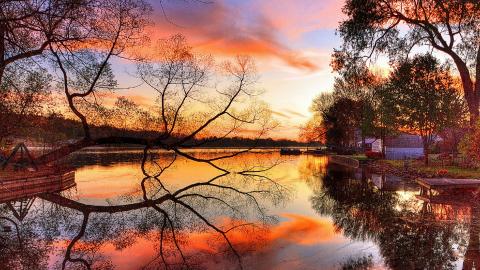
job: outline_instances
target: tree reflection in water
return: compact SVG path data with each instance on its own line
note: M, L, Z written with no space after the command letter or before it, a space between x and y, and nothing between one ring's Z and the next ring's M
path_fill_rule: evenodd
M94 205L75 200L69 191L58 193L46 193L38 196L40 200L30 210L30 214L21 221L14 218L12 212L4 205L0 208L1 224L9 224L15 228L10 232L0 233L0 265L4 265L8 269L46 269L55 264L54 268L71 269L114 269L114 264L100 250L107 245L111 245L116 249L122 250L132 246L141 238L155 243L156 257L142 265L144 269L203 269L209 263L219 263L220 256L235 264L234 268L243 268L243 258L262 243L262 233L275 218L267 213L264 207L267 202L278 203L285 200L288 189L268 177L268 171L276 162L260 165L246 161L240 166L232 166L220 162L227 156L219 155L206 159L196 160L194 154L186 158L207 163L216 168L220 173L210 178L179 187L161 178L178 160L176 154L162 155L160 159L154 151L146 148L140 165L144 176L139 183L139 193L122 197L121 204L109 205ZM190 246L199 245L193 235L205 234L213 231L203 249L194 251ZM64 258L55 262L50 255L53 249ZM240 234L249 238L241 240L238 236Z
M269 178L269 168L277 163L273 161L258 165L261 160L256 156L230 162L215 161L216 175L196 182L173 181L169 173L177 164L185 161L184 157L178 158L173 154L159 154L147 149L138 163L144 178L131 180L138 181L138 192L121 196L117 201L104 205L91 203L87 200L79 200L73 190L39 195L26 215L18 214L26 212L16 208L23 204L12 202L0 205L0 264L7 269L114 269L120 266L117 254L129 256L129 252L141 251L122 261L129 262L136 258L142 269L218 269L249 268L254 252L261 252L270 240L269 225L275 220L266 210L270 203L284 202L288 197L288 189ZM456 194L440 194L423 201L400 192L385 191L377 188L364 171L350 171L330 165L326 168L323 159L312 158L298 168L299 174L315 192L311 200L312 206L318 213L331 217L337 230L353 240L370 240L377 244L386 267L393 269L451 269L462 266L466 269L477 269L480 264L480 201L475 191ZM367 256L350 258L338 266L344 269L372 268L372 257ZM212 154L203 160L213 160L221 154ZM24 199L24 206L32 199ZM193 153L190 162L196 160Z
M474 192L463 191L459 194L468 205L457 206L458 196L443 194L450 201L439 201L432 197L430 201L422 201L415 198L403 199L399 192L388 192L380 190L366 177L365 173L355 179L353 172L330 165L323 180L323 185L311 199L313 207L319 214L331 216L337 229L350 238L356 240L371 240L377 243L386 266L392 269L454 269L459 256L463 255L463 269L474 269L480 267L479 238L480 201ZM444 215L446 210L450 211L449 215ZM464 214L467 206L468 215Z

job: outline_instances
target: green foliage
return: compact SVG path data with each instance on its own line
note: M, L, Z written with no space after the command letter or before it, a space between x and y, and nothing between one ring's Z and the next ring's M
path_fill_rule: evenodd
M438 134L448 128L457 128L466 122L466 106L455 81L450 74L449 65L442 64L432 56L427 54L418 56L398 64L388 79L384 79L371 73L366 67L358 63L354 66L342 67L339 71L340 76L336 78L333 94L319 96L311 107L320 114L326 131L327 144L343 147L352 146L354 134L357 129L361 131L362 137L370 136L383 139L403 131L407 131L423 136L425 151L431 146Z
M403 129L409 130L420 135L430 143L432 143L435 135L446 128L457 126L465 114L465 107L463 99L458 90L450 73L448 66L440 64L437 59L428 54L418 56L399 65L393 72L390 79L388 90L396 104L399 114L398 120L400 125Z
M425 154L425 161L428 165L428 152L436 137L439 133L447 128L458 127L464 118L466 110L463 98L459 92L450 73L449 67L445 65L441 65L437 59L430 55L426 54L417 56L400 64L391 74L388 89L392 99L397 110L398 116L396 120L401 128L422 136Z
M375 122L375 134L379 137L383 139L387 136L394 135L398 133L399 125L398 119L400 115L400 108L397 104L397 101L395 96L390 90L388 86L388 81L385 81L378 84L375 88L376 107L375 108L376 116L374 120Z
M348 98L342 97L344 98L338 98L322 115L324 124L326 129L326 140L327 144L339 147L346 147L350 146L353 139L355 128L359 126L361 121L361 117L362 103Z
M343 8L346 18L340 25L338 31L343 40L342 46L335 51L332 65L336 71L352 68L362 62L370 60L379 55L388 55L392 63L399 63L412 56L412 50L419 48L441 52L450 57L457 69L462 80L462 86L469 109L470 116L473 120L479 115L479 85L475 85L475 81L479 81L480 67L477 56L480 51L479 45L480 11L480 1L466 0L454 0L450 1L434 0L417 1L413 0L388 0L384 1L370 0L347 0Z

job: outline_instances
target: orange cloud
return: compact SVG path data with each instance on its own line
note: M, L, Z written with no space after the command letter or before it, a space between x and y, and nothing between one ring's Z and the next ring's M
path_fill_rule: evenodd
M288 115L278 111L271 110L272 115L273 115L289 119L290 117Z
M246 54L261 57L274 57L282 60L291 67L312 71L319 68L316 64L285 46L279 36L282 30L278 28L260 10L250 9L243 7L227 5L225 2L217 1L208 4L197 2L184 2L176 3L164 2L163 11L160 7L155 17L155 25L151 30L151 39L164 38L176 33L184 34L196 47L211 53L232 56L230 55Z
M288 109L284 109L284 111L292 115L304 118L308 117L306 116L305 115L295 111Z
M283 214L284 217L289 218L289 221L280 223L280 224L272 229L270 236L271 239L276 241L280 239L287 240L298 245L312 245L327 242L331 242L336 240L337 236L333 225L330 221L312 218L310 217L294 214Z
M294 214L283 214L288 220L264 229L251 227L245 229L239 228L228 233L229 238L237 250L247 261L254 262L261 258L262 265L282 265L284 259L275 255L289 246L293 248L296 246L315 245L327 243L337 244L346 240L335 233L335 229L331 221ZM126 230L117 238L131 238L132 244L120 250L113 243L119 239L110 240L99 246L95 243L80 240L76 245L74 250L92 250L93 245L99 248L98 253L113 264L118 269L139 269L148 265L147 269L153 269L160 260L158 255L159 235L153 232L140 236L133 231ZM232 265L237 263L232 258L224 255L228 247L224 239L215 232L210 231L184 234L179 230L176 235L187 242L182 243L182 250L187 257L196 260L201 265L209 269L230 269ZM219 222L227 227L239 222L225 218ZM60 239L54 245L62 250L69 242ZM177 255L168 259L170 263L176 261L180 262L181 258ZM173 244L167 241L164 248L168 250L174 250L168 243ZM298 257L297 264L302 265L302 258ZM55 260L62 258L50 258L53 265ZM257 269L265 268L257 265ZM73 257L77 256L74 251Z

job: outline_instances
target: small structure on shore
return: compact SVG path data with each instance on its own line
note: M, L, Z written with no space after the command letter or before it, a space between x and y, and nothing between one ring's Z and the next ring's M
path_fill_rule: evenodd
M22 200L26 198L30 198L42 193L51 192L58 192L75 186L75 171L69 167L40 165L35 164L34 160L26 146L22 142L15 147L9 155L0 162L0 203L9 202L15 200Z
M302 151L300 149L292 148L283 148L280 150L280 154L283 155L298 155L302 154Z
M395 136L391 136L387 137L384 141L379 138L373 138L367 137L364 141L357 138L356 147L360 150L365 142L365 151L369 151L374 152L381 153L383 148L385 151L385 158L388 159L393 160L414 159L422 157L424 153L422 137L414 134L402 133Z
M4 157L0 155L0 169L5 170L8 165L12 164L14 170L21 169L27 169L35 171L39 169L38 168L34 161L34 160L28 149L24 143L20 143L14 147L12 151L8 156Z

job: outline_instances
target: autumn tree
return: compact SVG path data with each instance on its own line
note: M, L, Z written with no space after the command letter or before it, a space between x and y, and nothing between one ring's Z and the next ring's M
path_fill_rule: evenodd
M337 71L340 75L335 78L334 89L334 98L337 100L343 98L347 98L356 102L360 106L357 111L352 111L352 115L358 118L358 126L355 127L361 132L362 146L363 150L365 147L365 140L367 136L376 136L375 131L374 120L376 116L375 107L376 103L375 88L379 79L367 66L362 64L363 65L354 65Z
M311 110L314 116L309 122L321 123L325 134L333 133L339 136L350 136L350 144L352 144L355 131L360 131L363 146L365 146L365 140L367 136L377 136L375 124L377 99L375 91L379 79L375 74L370 71L366 65L357 65L337 70L338 75L335 79L332 93L323 93L313 100ZM338 128L334 128L333 122L340 122ZM327 136L331 142L336 140L332 136ZM345 103L350 103L351 108L344 107ZM306 127L314 125L309 123ZM351 126L341 126L347 124ZM339 144L338 141L333 144ZM333 111L337 109L340 111ZM332 128L337 130L336 132Z
M466 158L466 163L473 167L480 167L480 140L478 139L480 135L480 126L478 122L462 139L459 144L458 148L460 153Z
M461 128L457 127L448 128L444 130L439 134L442 139L441 145L440 145L443 152L450 153L452 158L452 162L455 163L456 161L457 155L459 151L459 146L462 140L467 134L468 129L466 128L468 125L465 121L465 124Z
M350 65L360 60L370 59L374 56L380 54L388 54L393 61L397 62L410 56L412 51L418 48L426 48L440 53L450 58L453 62L461 78L463 91L469 110L471 126L475 124L479 114L480 84L480 2L473 0L454 0L450 1L436 0L419 1L415 0L347 0L342 11L348 16L340 25L339 33L343 40L343 45L335 53L336 67L340 68L344 65Z
M313 116L308 122L300 127L299 139L302 141L309 143L316 142L325 143L325 135L326 131L324 126L323 123L323 119L317 115Z
M312 116L300 129L299 138L300 140L308 142L317 142L326 143L326 131L325 124L323 120L323 114L327 112L332 105L334 101L334 97L332 93L322 93L315 97L311 104L310 109Z
M351 147L355 145L355 131L359 126L361 122L361 117L362 105L360 101L356 101L348 98L342 97L343 98L336 99L332 105L324 112L322 116L326 130L326 140L327 144L335 146L342 149Z
M395 92L392 92L390 88L389 81L385 79L375 85L374 92L375 92L374 107L375 115L373 124L375 137L379 138L382 142L386 141L387 136L393 136L399 134L400 123L401 109L396 98ZM382 147L382 155L385 156L385 147Z
M13 136L20 135L25 128L31 127L33 118L42 114L45 107L49 103L48 100L50 96L50 84L51 76L47 73L41 70L34 70L26 71L22 69L15 69L11 65L7 74L0 84L0 147L6 138Z
M445 129L457 126L464 114L465 110L463 99L455 85L448 66L440 64L438 60L428 54L416 56L412 59L407 61L396 67L390 77L389 90L398 106L399 118L401 128L418 134L422 137L424 149L425 160L425 164L428 165L428 159L429 149L438 134Z

